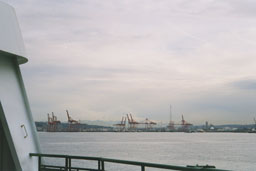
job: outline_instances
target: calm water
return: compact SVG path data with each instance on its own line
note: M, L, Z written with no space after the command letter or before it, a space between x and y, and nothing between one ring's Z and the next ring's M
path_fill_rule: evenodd
M39 133L39 137L41 142L41 148L44 153L53 153L90 156L103 157L139 161L185 166L186 165L204 164L214 165L220 169L230 169L238 171L256 171L256 134L224 133ZM141 170L137 167L125 167L121 165L106 164L106 170L122 170L126 171L131 170ZM81 162L77 161L75 164L80 165L84 165L96 167L96 163ZM151 171L157 169L146 169Z

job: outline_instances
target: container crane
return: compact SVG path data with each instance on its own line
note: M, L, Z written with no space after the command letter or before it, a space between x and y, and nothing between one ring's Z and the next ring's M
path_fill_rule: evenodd
M57 115L56 117L52 111L52 120L53 128L53 132L56 132L58 128L58 126L61 122L58 120L57 119Z
M58 124L62 123L58 120L57 119L57 115L56 117L52 111L52 122Z
M145 125L145 129L152 129L154 124L155 126L157 123L149 120L147 117L144 123Z
M68 121L68 130L67 131L71 132L75 132L79 131L79 125L80 123L76 120L72 119L70 115L69 114L68 110L66 110Z
M192 124L187 122L187 121L184 120L184 116L182 114L181 126L182 124L182 130L184 131L188 131L189 127L193 125Z
M68 123L74 124L78 124L79 122L71 118L67 109L66 111L68 119Z
M47 131L50 132L56 132L59 124L62 123L58 120L57 119L57 115L56 117L52 111L52 118L48 112L48 120Z
M48 118L48 123L47 128L47 132L51 132L53 129L53 125L52 118L51 118L49 113L47 114Z
M122 119L120 123L116 124L113 125L117 127L119 131L124 131L126 126L126 117L122 117Z
M132 114L127 114L128 124L129 122L129 128L132 129L136 129L138 124L140 123L136 121L135 121L132 116Z

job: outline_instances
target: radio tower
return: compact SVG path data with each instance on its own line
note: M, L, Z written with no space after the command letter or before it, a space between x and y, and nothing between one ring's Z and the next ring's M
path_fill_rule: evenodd
M170 104L170 124L172 121L172 109L171 111L172 107Z
M172 120L172 107L170 104L170 121L168 126L167 126L169 130L174 130L174 122Z

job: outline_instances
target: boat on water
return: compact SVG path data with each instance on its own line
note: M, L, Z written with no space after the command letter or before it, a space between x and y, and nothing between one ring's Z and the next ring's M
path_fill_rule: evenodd
M59 171L63 170L68 171L93 170L105 170L105 163L116 163L120 164L133 165L141 168L142 171L146 170L146 168L156 168L173 170L190 171L225 171L223 170L217 169L213 166L201 166L197 165L193 166L181 166L167 165L134 161L121 160L97 157L77 156L53 154L42 154L36 130L22 78L19 65L26 63L28 60L25 53L25 49L14 8L0 1L0 171ZM72 160L88 160L97 162L97 168L90 168L73 166ZM62 166L48 165L42 159L47 157L55 160L58 158L64 158L64 163Z

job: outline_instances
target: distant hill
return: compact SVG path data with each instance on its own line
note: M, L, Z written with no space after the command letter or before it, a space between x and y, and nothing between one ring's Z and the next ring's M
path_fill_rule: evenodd
M253 128L256 126L253 124L244 125L242 124L225 124L223 125L212 125L216 128L220 128L219 129L223 128L227 128L227 127L231 128L244 129ZM199 128L203 128L206 126L204 125L195 125L195 127Z
M94 130L101 129L107 129L112 130L112 128L113 127L109 126L93 125L84 123L80 123L80 124L76 126L79 127L80 130L89 129L96 129ZM46 131L48 126L48 122L35 122L35 124L37 128L38 131ZM57 131L66 131L68 129L69 125L67 122L62 123L58 124L58 126Z

